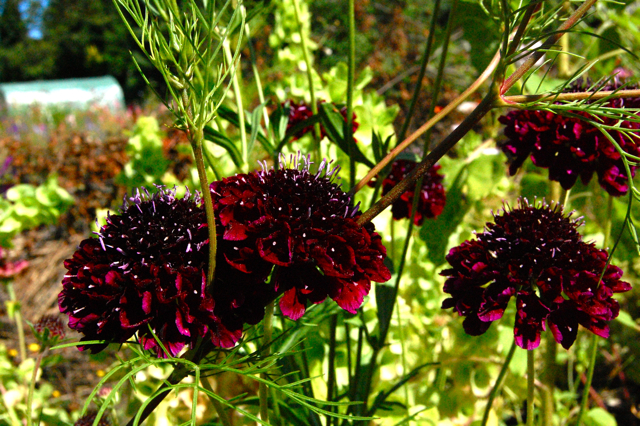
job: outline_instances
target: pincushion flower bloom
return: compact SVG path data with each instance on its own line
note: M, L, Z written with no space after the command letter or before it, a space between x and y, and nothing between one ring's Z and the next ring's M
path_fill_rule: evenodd
M445 191L442 183L444 176L439 173L441 165L434 165L424 176L414 220L415 225L420 226L428 218L434 218L441 214L444 208L446 201ZM414 161L400 159L394 162L390 174L383 180L382 187L382 194L385 195L397 184L407 176L418 164ZM413 200L415 189L415 184L411 189L403 193L401 197L392 204L392 213L395 220L411 217ZM375 186L375 181L370 181L368 186Z
M579 324L601 337L609 337L608 321L618 317L619 305L612 295L630 290L631 285L621 280L622 272L620 268L607 263L608 252L596 248L594 244L583 242L577 229L581 222L563 215L562 209L557 206L551 207L545 204L531 205L521 200L518 207L511 210L507 208L495 217L495 223L488 223L484 232L452 249L446 257L451 267L441 272L446 278L443 292L451 294L442 304L443 309L453 308L460 316L466 316L462 326L468 335L481 335L488 329L492 322L502 317L512 296L516 299L516 314L514 332L516 344L524 349L533 349L539 346L541 332L549 327L556 341L568 349L576 339Z
M529 156L536 166L549 169L549 179L560 183L564 189L570 189L580 176L583 183L587 184L595 173L602 188L612 195L619 196L628 192L628 179L625 167L620 154L608 138L597 128L579 117L595 121L599 119L583 111L569 111L572 116L555 114L551 111L539 110L514 110L500 117L499 121L505 125L504 133L507 138L500 146L509 159L509 172L513 176ZM636 156L640 155L640 143L629 135L619 131L609 130L611 136L625 152ZM604 106L610 108L640 108L640 98L614 99L606 102ZM624 129L640 129L640 123L627 121L622 121L619 126ZM609 117L602 117L602 124L612 126L619 121ZM614 90L620 87L620 82L616 78L613 84L602 88L602 90ZM590 90L582 87L572 87L569 92ZM635 175L636 166L630 165L631 175Z
M125 200L121 214L108 216L106 224L100 230L98 237L82 241L77 251L64 264L68 271L62 282L63 288L58 298L60 311L69 316L69 327L84 334L81 341L102 340L109 342L125 342L137 332L144 349L154 349L160 357L164 355L148 328L150 327L171 355L175 355L186 345L193 346L199 337L210 339L215 346L232 347L241 335L242 325L234 321L224 322L214 312L215 300L205 289L208 254L208 236L205 213L198 195L177 198L174 191L159 188L157 193L151 195L145 192ZM106 344L84 346L98 353Z
M266 281L271 273L271 289L282 295L279 304L284 315L295 320L303 315L309 303L321 303L329 296L344 310L354 314L371 288L371 281L384 282L390 278L390 272L383 262L386 250L372 224L358 225L356 221L360 214L349 196L334 182L339 168L329 169L329 165L323 160L316 174L311 174L309 159L299 156L291 159L293 168L288 168L282 156L279 170L268 169L248 174L240 174L210 184L220 239L218 250L224 254L226 264L247 275Z

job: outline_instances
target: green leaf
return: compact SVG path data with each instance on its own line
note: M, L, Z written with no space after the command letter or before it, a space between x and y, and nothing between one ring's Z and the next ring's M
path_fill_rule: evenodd
M463 192L463 188L469 176L468 167L464 166L459 171L452 185L448 190L446 194L446 203L443 211L437 218L425 221L422 226L419 232L419 236L426 244L428 250L427 257L434 265L439 265L445 262L445 256L449 238L453 234L460 223L471 206Z
M376 283L375 288L375 293L377 309L377 314L379 325L379 330L380 336L386 335L390 324L395 303L396 293L395 287L393 284L383 283Z
M322 123L329 139L337 144L345 153L349 154L351 148L354 160L370 167L374 167L374 164L368 159L364 155L360 150L355 140L352 140L350 147L344 137L344 131L345 121L343 117L333 104L327 103L321 103L319 106L319 114L321 117Z
M479 5L477 1L466 0L458 7L454 23L457 26L462 27L463 33L463 38L469 42L471 46L469 53L472 65L479 73L487 67L498 48L501 36L497 23L493 21L492 17L488 15L485 9Z
M260 126L260 122L263 110L266 104L266 102L257 106L251 114L251 121L250 125L252 126L250 137L248 144L248 152L252 152L256 140L258 135L259 130L261 130ZM269 144L270 148L272 146ZM272 152L271 150L268 152Z
M209 126L204 126L204 138L209 141L218 145L225 149L229 154L236 167L242 167L242 158L240 152L232 141L223 134Z
M221 105L217 112L219 117L227 121L232 124L239 129L239 121L238 114L234 111L228 107ZM273 153L273 148L268 140L263 133L261 128L257 133L257 139L268 153L271 154ZM253 132L251 124L245 121L245 130L251 134Z
M640 331L640 325L638 325L629 313L623 310L620 310L618 316L616 320L625 326L633 329L637 331Z
M467 186L467 196L473 200L479 200L492 194L494 186L504 177L504 168L502 156L490 154L491 155L481 155L473 161L467 167L468 171Z
M588 411L584 420L584 426L617 426L616 420L614 416L605 410L599 407L592 409Z
M21 201L25 198L35 198L36 194L36 189L33 185L25 184L18 184L8 189L5 195L6 199L10 201L17 202Z

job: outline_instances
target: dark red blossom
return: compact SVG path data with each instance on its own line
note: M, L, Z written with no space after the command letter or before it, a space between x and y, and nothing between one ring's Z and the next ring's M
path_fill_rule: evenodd
M509 171L512 176L530 155L535 166L549 169L549 179L560 182L563 188L570 189L580 177L584 184L588 183L595 172L601 185L610 195L619 196L628 192L628 176L621 156L609 139L600 130L580 117L594 121L602 120L602 124L614 127L619 121L608 117L597 118L590 114L580 111L568 111L564 116L543 110L514 110L498 119L505 126L504 133L508 139L500 146L509 159ZM609 130L610 134L624 152L640 157L640 143L623 132ZM640 97L629 99L613 99L603 105L608 108L640 108ZM640 130L640 122L621 121L620 128ZM616 78L614 84L601 88L601 90L613 90L621 86ZM590 90L578 87L571 87L570 92ZM636 166L630 165L631 175L635 175Z
M280 168L233 176L211 184L211 190L218 227L219 249L224 254L225 264L248 277L256 277L265 282L271 273L271 289L281 295L280 307L284 315L292 319L298 319L303 315L309 303L321 303L329 296L342 308L354 314L370 290L371 281L384 282L390 278L389 271L383 262L386 251L372 224L358 225L356 221L360 214L357 207L352 206L351 198L333 181L337 173L337 167L329 170L329 165L324 160L315 175L310 173L308 159L299 156L292 161L293 168L288 168L281 159Z
M299 103L293 101L289 101L281 106L289 108L289 120L287 124L287 131L302 122L312 117L313 113L311 107L303 101ZM291 141L296 140L302 137L307 133L313 131L313 126L307 126L291 137ZM354 111L352 115L352 130L354 135L359 126L356 120L357 117ZM347 119L347 107L341 107L340 112L346 122ZM324 138L327 134L324 126L320 125L321 138ZM354 141L357 142L357 141L354 137ZM322 104L325 101L321 101Z
M444 208L446 200L445 192L442 183L444 176L439 173L441 165L434 165L423 177L423 182L421 187L419 200L414 218L414 223L420 227L426 218L434 218L441 214ZM408 175L417 165L416 161L404 160L398 160L393 163L391 173L383 180L382 187L382 194L385 195L396 185ZM392 209L393 218L397 220L411 217L413 200L415 189L415 184L411 189L403 193L401 197L392 204ZM376 181L370 181L368 186L374 186Z
M608 254L591 243L584 243L576 228L582 223L564 216L559 206L550 207L543 203L537 206L530 205L524 200L516 209L506 209L474 239L452 249L446 258L452 267L440 273L447 278L443 290L451 295L442 304L443 309L452 308L465 318L462 326L469 335L482 335L496 319L501 318L511 298L515 296L517 309L514 332L516 342L521 348L534 349L539 345L541 332L549 326L557 342L568 349L575 341L579 324L596 334L606 338L609 334L608 322L619 315L619 303L612 298L612 294L628 291L632 286L621 280L622 272L620 268L607 264ZM600 276L604 272L601 282Z
M39 333L43 333L47 328L51 334L59 337L64 338L65 334L64 327L59 317L54 315L44 315L38 320L34 326L34 329Z
M97 416L97 411L89 411L88 413L77 420L74 424L74 426L93 426L94 423ZM106 415L103 415L98 422L96 426L112 426Z
M139 193L125 202L121 214L108 216L106 225L101 228L97 238L83 240L71 259L64 261L68 271L63 280L63 289L59 295L60 311L69 315L69 327L84 334L82 341L103 340L110 342L124 342L137 333L144 349L155 349L159 356L164 355L148 328L153 331L171 355L175 355L186 345L193 345L199 337L209 338L216 346L229 347L235 344L242 332L242 321L236 321L230 316L229 299L221 296L224 322L214 309L214 296L205 291L205 275L208 264L208 236L205 213L198 196L175 198L175 191L160 189L156 194ZM106 344L87 346L94 352L102 350Z

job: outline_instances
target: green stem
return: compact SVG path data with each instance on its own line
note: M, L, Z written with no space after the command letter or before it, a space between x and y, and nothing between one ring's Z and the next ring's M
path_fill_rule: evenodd
M272 334L272 323L274 311L274 306L275 302L270 302L265 309L265 316L262 323L263 327L263 339L262 356L267 358L270 354L270 349ZM267 384L261 381L259 385L260 418L265 422L269 422L268 409L268 389ZM266 373L262 373L261 375L264 380L268 378Z
M350 186L353 187L356 183L356 166L353 146L354 142L353 137L353 98L355 75L355 0L348 0L348 32L349 44L348 67L347 96L347 114L344 134L346 138L346 142L349 151L350 165Z
M593 377L597 354L598 338L597 334L593 334L591 341L591 350L589 356L589 362L586 380L576 424L578 426L580 426L583 416L588 404L589 394ZM613 196L609 195L608 194L605 220L603 248L606 250L606 248L610 240L612 225Z
M133 416L125 426L132 426L142 424L147 418L157 407L172 390L170 387L166 387L164 383L159 386L166 388L152 398L152 400L146 405L137 422L136 421L137 414ZM212 343L204 341L199 341L195 348L188 351L181 357L197 364L213 349ZM166 380L165 382L170 385L175 385L184 379L191 371L182 363L177 366Z
M558 65L558 78L565 79L569 78L571 76L569 59L570 57L569 53L570 45L569 38L569 34L564 34L559 41L561 49ZM569 1L565 1L562 8L566 11L570 11L571 6Z
M318 112L318 107L315 95L315 91L310 56L308 52L305 35L303 31L302 23L300 17L300 9L298 0L293 0L294 14L300 35L303 58L306 68L306 73L308 81L312 113L317 116ZM314 128L316 143L315 151L316 153L316 161L320 161L320 149L321 135L320 124L316 122Z
M527 350L527 413L526 426L534 426L534 399L535 381L534 350Z
M239 76L242 71L239 65L237 69L233 74L232 81L232 85L234 93L237 110L241 143L242 169L243 173L248 171L248 145L245 124L245 120L240 78ZM228 40L224 40L223 44L224 54L231 67L231 65L233 58Z
M585 386L584 386L580 408L576 422L576 425L579 426L582 424L582 419L586 410L588 404L589 396L593 375L597 355L598 337L595 333L594 335L593 333L591 341L591 349L589 355L589 364L587 373Z
M212 289L215 274L217 247L216 224L212 200L204 162L202 146L203 134L202 128L198 132L191 142L201 187L203 201L207 220L209 239L209 264L207 272L207 288Z
M328 368L327 391L327 401L334 401L336 381L335 368L336 346L336 336L338 315L334 314L331 318L330 323L329 350ZM327 426L331 426L333 416L327 414ZM335 407L332 405L326 410L333 412Z
M401 350L401 354L402 372L403 375L407 374L408 370L406 357L407 355L405 343L405 337L403 324L402 317L399 304L395 303L398 326L399 338ZM405 382L403 386L405 401L406 406L411 406L409 399L409 395L408 382Z
M437 19L438 17L441 0L436 0L429 29L429 34L421 62L421 66L410 104L408 112L402 128L398 135L398 142L403 141L410 124L412 116L413 116L419 95L422 89L422 85L423 81L429 61L433 44L435 38Z
M46 348L43 348L37 357L33 372L31 381L29 387L27 403L27 414L26 412L27 420L27 426L33 426L32 412L33 400L37 378L38 371L40 367Z
M498 376L490 393L489 396L481 424L481 426L486 426L493 403L496 397L500 391L508 370L509 365L512 359L516 349L515 338L508 353L502 366Z
M232 424L229 415L224 406L219 400L213 397L209 396L213 406L217 413L221 423L225 426L231 426ZM211 393L215 393L209 382L208 377L202 376L200 380L203 387Z
M27 359L27 353L25 337L24 328L22 322L22 320L20 304L15 293L15 290L13 286L13 282L9 281L6 285L6 289L9 296L10 303L14 303L13 314L13 319L16 323L17 333L18 331L19 346L19 350L22 363Z
M541 387L542 399L542 424L545 426L553 426L554 404L554 397L555 379L557 372L556 356L557 354L557 344L552 333L548 331L545 336L546 342L544 369L542 373L542 382L544 386Z
M254 76L259 99L261 104L264 105L266 104L262 85L261 80L257 66L256 55L255 49L251 40L250 35L250 28L248 22L245 25L245 32L247 39L247 43L249 47L250 55L250 59L252 70ZM270 128L270 122L268 113L267 108L263 108L263 117L265 125L267 137L270 137L271 134L268 129ZM257 125L257 123L253 123L253 125Z

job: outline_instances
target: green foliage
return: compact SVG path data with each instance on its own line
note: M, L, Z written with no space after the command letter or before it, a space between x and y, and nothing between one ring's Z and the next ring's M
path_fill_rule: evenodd
M462 27L464 39L470 43L470 55L471 63L478 73L485 69L498 49L501 40L500 21L490 14L486 8L482 6L479 2L471 0L465 0L458 6L459 12L456 16L454 25Z
M11 246L11 239L18 233L24 230L31 229L43 224L54 224L58 217L68 209L74 202L73 197L65 190L58 185L57 177L52 174L43 185L37 187L27 184L21 184L11 187L6 193L6 199L0 199L0 245L6 247Z
M145 187L152 190L154 184L160 183L167 169L169 164L168 160L164 157L162 137L157 119L153 117L140 117L137 121L133 129L127 145L127 153L129 157L129 161L124 167L117 179L118 183L127 187L129 192L135 188Z
M585 426L617 426L616 420L614 416L602 408L597 407L590 410L587 414L584 422Z
M310 306L302 320L292 322L277 314L270 329L264 322L246 328L244 338L236 347L203 353L193 349L177 359L153 359L134 342L125 345L133 350L107 373L87 401L86 410L101 386L110 386L112 391L102 402L103 411L116 405L119 395L132 394L124 412L133 417L161 390L171 390L168 400L160 404L150 422L219 424L222 420L210 411L198 418L200 407L220 404L239 413L236 424L267 423L258 413L260 406L268 411L272 424L347 426L364 425L374 416L380 425L479 424L479 416L487 408L491 425L522 422L527 354L518 348L507 367L502 389L491 407L486 401L514 341L515 303L481 336L467 336L458 315L442 309L442 272L450 248L474 237L504 204L512 204L517 197L559 197L546 175L528 162L515 178L508 177L504 158L494 143L504 137L498 134L495 114L469 124L459 111L439 122L424 145L429 149L456 132L451 129L465 129L466 135L439 162L446 177L447 202L441 216L425 221L419 230L409 233L408 220L393 221L388 211L375 218L376 228L388 250L393 279L376 285L356 315L343 312L331 302ZM135 9L139 2L118 0L121 12L140 47L165 79L177 125L190 130L192 147L204 146L204 161L218 178L253 169L255 159L272 166L279 152L309 154L316 165L323 158L334 159L358 179L383 159L395 143L399 107L372 87L380 88L380 68L362 68L349 95L347 55L339 37L330 41L312 34L313 11L327 12L320 18L333 26L332 34L346 34L346 11L329 1L298 1L301 13L300 27L294 15L294 0L273 0L273 16L249 21L253 9L264 13L267 4L226 2L222 5L148 1L146 9ZM467 79L483 70L507 36L512 35L529 3L462 0L452 19L462 41L447 60L443 87L424 89L443 91L442 102L450 102L457 73ZM595 22L592 17L572 28L570 42L585 58L572 57L575 78L591 60L602 59L593 69L609 70L617 64L618 45L632 46L638 32L633 18L612 26L622 5L605 4L596 13L608 22ZM142 117L135 126L127 148L130 159L119 180L130 188L168 182L168 161L162 154L162 134L155 118ZM609 218L604 196L595 179L589 186L576 185L569 197L570 206L586 217L585 238L602 242L607 224L612 223L615 236L640 215L636 198L615 201ZM587 338L581 331L572 352L560 351L556 359L569 373L558 373L555 397L556 420L574 422L576 389L590 362L586 354ZM559 2L542 2L514 54L500 65L510 73L516 62L554 31L565 18ZM602 343L603 348L623 348L619 369L638 363L636 293L621 301L621 315L612 326L612 343ZM525 94L558 90L569 81L553 67L560 57L547 51L547 63L529 72L516 90ZM289 111L280 102L311 98L313 89L319 113L287 131ZM637 240L625 235L617 246L613 261L626 263L625 277L638 282ZM428 14L423 5L409 0L400 6L363 3L358 13L376 8L398 9L418 22ZM359 126L352 144L340 109L352 94ZM560 113L588 107L579 101L559 103L552 101L517 105ZM598 426L616 422L607 411L597 408L586 413L585 425ZM367 186L354 196L365 212L380 196ZM338 49L329 69L310 70L311 87L306 67L318 62L332 48ZM321 126L328 138L319 141L317 131L291 142L291 137L309 126ZM378 28L357 37L361 57L372 51L370 37ZM242 385L236 393L222 396L228 375ZM265 52L245 48L244 31L251 31L253 42L264 47ZM269 72L280 73L276 79L258 80L267 56ZM596 104L588 108L601 116L618 114ZM422 149L411 147L400 158L418 158ZM498 75L490 89L480 86L489 96L503 84ZM410 63L406 63L398 80L410 81ZM302 47L303 39L315 57L305 62ZM271 52L258 36L269 29ZM441 25L453 12L449 2L445 2ZM625 373L628 380L639 383L637 368ZM254 391L267 387L267 404ZM536 357L538 371L546 369L542 356ZM505 105L497 96L488 108ZM205 377L216 384L216 393L207 387ZM243 55L249 49L252 74ZM601 37L594 43L589 27ZM342 189L350 189L343 172ZM104 48L92 57L98 62ZM376 178L382 180L388 164ZM406 241L406 258L400 258Z
M16 366L10 357L5 345L0 345L0 381L3 387L3 397L0 403L0 425L17 425L22 424L21 419L26 419L28 384L32 378L35 365L34 359L30 358ZM35 391L31 412L36 413L41 425L58 425L71 423L71 417L58 398L53 397L54 388L51 383L41 382Z

